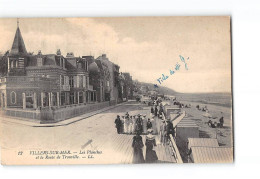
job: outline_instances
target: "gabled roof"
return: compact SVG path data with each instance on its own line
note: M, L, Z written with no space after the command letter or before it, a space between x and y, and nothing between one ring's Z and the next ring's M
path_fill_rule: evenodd
M24 42L19 28L18 26L17 28L14 40L12 46L10 53L11 55L18 54L27 54L27 50L26 50Z

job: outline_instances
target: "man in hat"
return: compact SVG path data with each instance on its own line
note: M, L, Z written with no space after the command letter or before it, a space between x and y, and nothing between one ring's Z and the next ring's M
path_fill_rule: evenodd
M170 119L168 117L166 126L167 136L167 140L171 139L170 138L170 133L174 139L175 135L175 131L172 123Z
M121 129L120 131L122 123L119 115L117 115L117 117L115 121L116 126L117 130L117 133L120 134L121 133Z
M152 121L151 123L150 118L148 118L147 125L147 130L152 129Z

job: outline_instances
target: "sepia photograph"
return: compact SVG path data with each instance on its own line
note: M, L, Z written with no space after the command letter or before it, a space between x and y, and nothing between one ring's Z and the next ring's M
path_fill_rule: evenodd
M95 17L51 18L0 18L0 113L1 165L55 165L88 164L136 164L233 163L234 159L234 135L233 116L232 79L231 38L231 23L230 16L158 16L140 17Z

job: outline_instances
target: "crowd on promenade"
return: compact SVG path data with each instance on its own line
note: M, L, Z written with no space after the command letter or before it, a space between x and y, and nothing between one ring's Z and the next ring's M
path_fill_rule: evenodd
M153 105L150 112L151 112L149 117L143 114L131 115L127 112L124 116L117 115L117 117L115 120L115 125L118 134L133 134L133 140L132 145L134 152L133 163L155 163L158 159L157 155L154 148L157 144L168 145L170 136L171 135L175 138L175 130L172 123L170 119L163 118L163 107L161 101L157 100L158 101L154 101ZM146 134L145 138L146 154L145 159L143 155L143 150L144 144L141 134ZM158 141L156 141L156 136L158 136Z

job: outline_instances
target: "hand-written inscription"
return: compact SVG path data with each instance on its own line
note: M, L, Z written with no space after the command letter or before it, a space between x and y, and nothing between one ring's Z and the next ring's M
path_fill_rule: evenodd
M162 76L161 77L157 79L157 81L160 85L171 76L168 76L171 75L175 74L175 72L180 70L181 65L177 62L175 65L174 69L171 69L169 70L169 75L168 75L162 74ZM189 56L185 61L185 58L183 56L179 55L180 59L184 64L185 65L185 69L188 70L188 66L187 61L189 60ZM154 88L158 88L159 87L158 84L154 84Z

